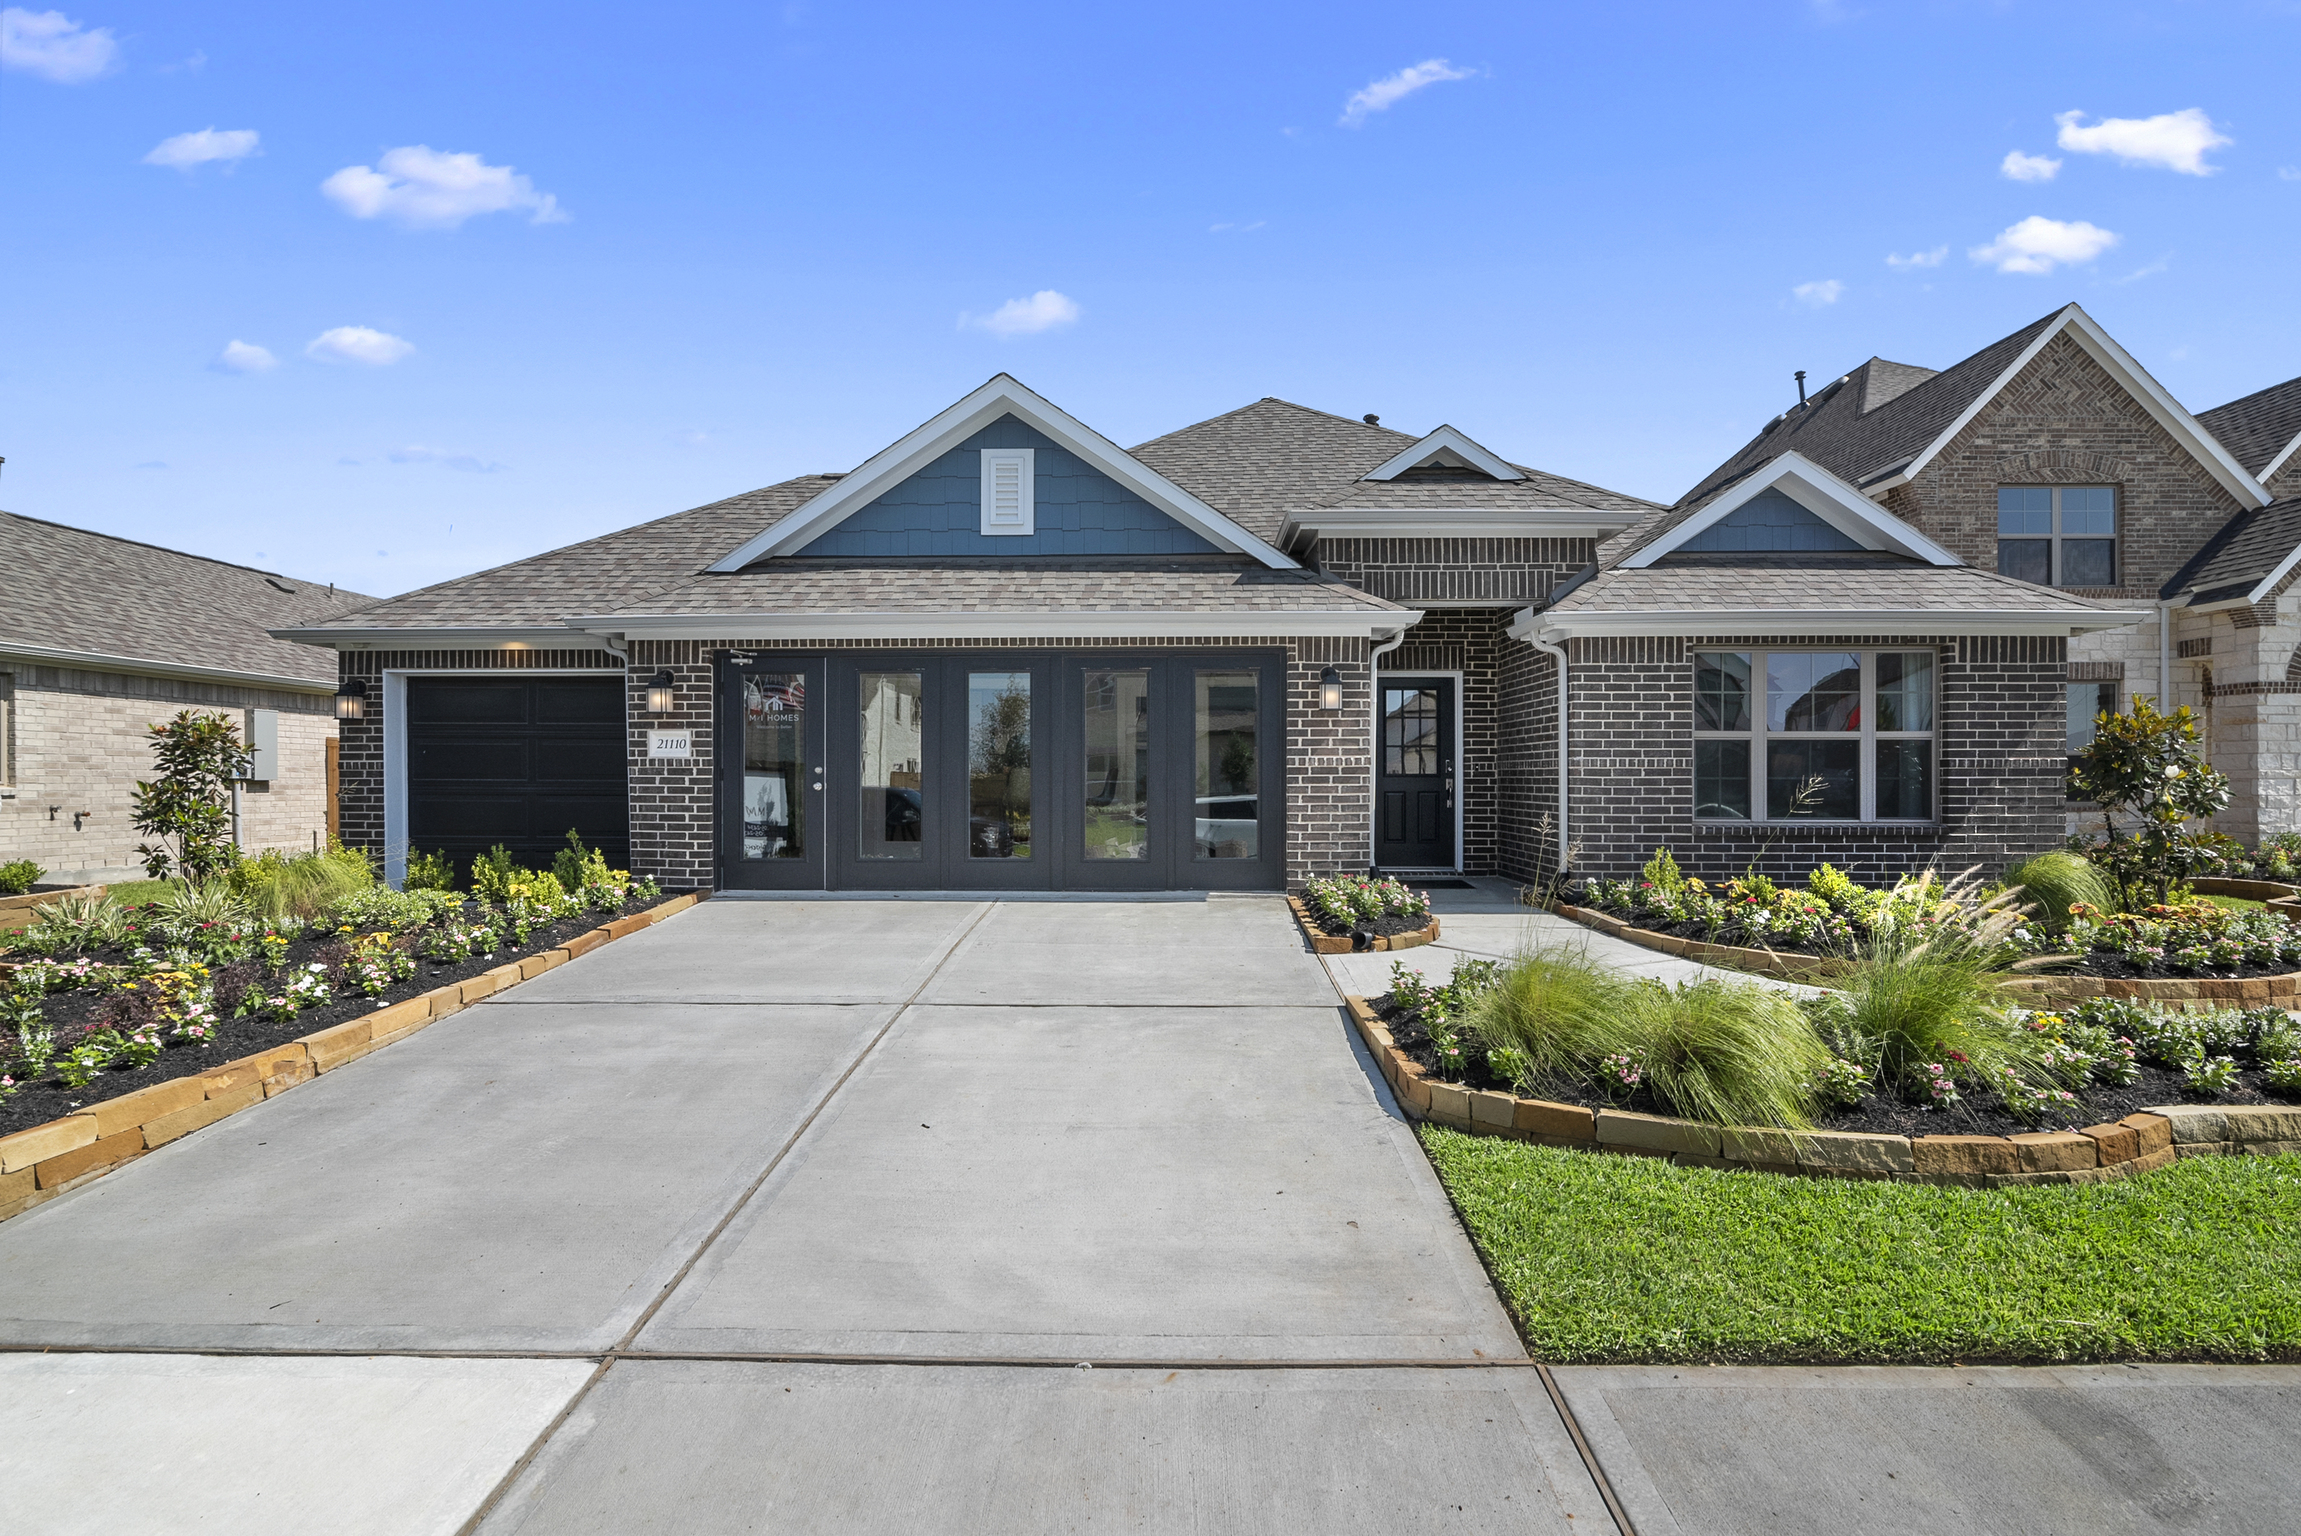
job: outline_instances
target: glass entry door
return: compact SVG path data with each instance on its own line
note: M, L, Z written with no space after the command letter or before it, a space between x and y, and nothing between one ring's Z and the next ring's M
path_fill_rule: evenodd
M825 882L825 735L822 717L823 665L819 659L731 653L721 657L717 740L721 744L719 857L724 889L821 889Z

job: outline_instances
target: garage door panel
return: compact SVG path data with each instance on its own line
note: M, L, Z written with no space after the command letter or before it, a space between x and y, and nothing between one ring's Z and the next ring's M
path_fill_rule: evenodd
M613 740L588 739L539 741L534 779L546 783L593 782L614 785L620 798L627 760L619 722Z
M620 866L629 862L623 684L622 678L417 678L408 679L408 837L423 852L446 851L460 869L475 855L501 842L525 865L547 867L571 827Z
M411 837L420 844L427 838L480 838L484 847L488 842L529 837L529 797L519 794L464 792L451 795L433 795L411 800Z
M524 680L472 680L460 678L410 678L407 699L410 723L453 722L525 723L529 719L531 682Z
M625 702L621 685L605 689L588 680L560 680L538 679L535 685L535 720L539 723L623 723Z
M471 738L460 732L456 738L410 743L410 774L431 785L503 782L526 784L532 777L530 744L523 740L503 741Z

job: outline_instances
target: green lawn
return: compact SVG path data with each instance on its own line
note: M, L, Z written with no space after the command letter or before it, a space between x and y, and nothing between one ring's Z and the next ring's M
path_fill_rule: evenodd
M121 882L109 885L106 891L108 896L124 904L130 904L155 900L176 882L141 880Z
M2240 897L2217 895L2205 895L2197 899L2228 909L2241 911L2265 909L2265 902Z
M1537 1357L1554 1362L1897 1362L2301 1359L2301 1157L2193 1159L2121 1183L1984 1190L1678 1168L1656 1159L1586 1154L1424 1127L1423 1140Z

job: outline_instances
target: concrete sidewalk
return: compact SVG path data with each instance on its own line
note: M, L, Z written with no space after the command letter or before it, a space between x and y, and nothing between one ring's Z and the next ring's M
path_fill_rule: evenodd
M702 905L0 1226L0 1480L11 1525L58 1532L856 1531L1609 1531L1615 1523L1573 1433L1578 1423L1636 1532L2258 1530L2300 1492L2301 1370L1873 1372L1559 1369L1567 1419L1521 1348L1429 1165L1342 1018L1335 984L1274 899L1194 902L727 902ZM1506 957L1545 919L1484 890L1444 894L1448 947L1406 952L1444 973L1456 953ZM1623 965L1683 965L1636 949Z

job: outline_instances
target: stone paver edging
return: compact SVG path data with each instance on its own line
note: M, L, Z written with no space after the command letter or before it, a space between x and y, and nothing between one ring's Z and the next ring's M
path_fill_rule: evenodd
M703 893L690 893L574 936L565 944L376 1010L371 1014L223 1064L202 1073L156 1084L0 1138L0 1220L8 1219L216 1121L402 1039L478 1001L685 910L703 898Z
M1314 953L1324 955L1356 953L1351 935L1328 935L1318 925L1303 902L1297 897L1289 896L1286 900ZM1369 951L1402 950L1431 944L1440 937L1440 921L1434 913L1426 927L1394 935L1374 936Z
M2107 997L2163 1002L2250 1005L2301 1000L2301 972L2249 978L2132 978L2026 975L2002 981L2001 988L2033 1004L2055 1004ZM1802 954L1717 945L1640 929L1622 919L1590 909L1558 903L1556 913L1609 936L1674 955L1765 976L1822 985L1843 969L1844 961Z
M1813 1177L1863 1178L1974 1186L2097 1182L2154 1170L2184 1156L2301 1153L2301 1107L2194 1105L2158 1106L2076 1132L2052 1131L2010 1135L1895 1135L1821 1130L1797 1133L1768 1128L1726 1128L1661 1116L1548 1102L1432 1081L1397 1045L1365 998L1346 997L1351 1017L1405 1114L1465 1132L1586 1150L1668 1158L1679 1165L1750 1170Z

